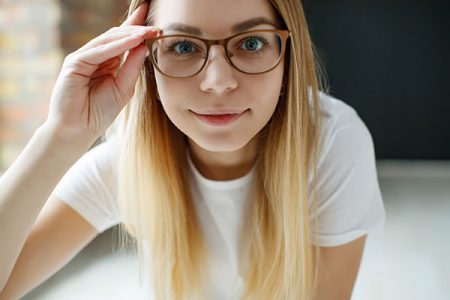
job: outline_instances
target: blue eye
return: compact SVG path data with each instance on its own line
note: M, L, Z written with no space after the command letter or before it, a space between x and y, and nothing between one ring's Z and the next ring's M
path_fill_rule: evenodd
M176 50L181 53L188 53L192 52L193 48L194 47L190 44L185 42L184 43L180 43L177 45L175 47Z
M184 56L197 52L197 47L191 42L187 40L182 41L178 40L179 41L172 41L168 46L168 52L169 52L177 56L185 55Z
M264 49L267 44L267 42L264 38L256 36L251 36L246 38L240 43L240 48L247 51L256 53Z
M174 54L175 55L182 55L191 54L195 52L196 51L196 47L189 41L173 41L168 47L168 51Z
M253 50L253 51L258 49L259 42L260 44L261 42L255 39L249 39L243 43L243 47L244 45L247 50Z

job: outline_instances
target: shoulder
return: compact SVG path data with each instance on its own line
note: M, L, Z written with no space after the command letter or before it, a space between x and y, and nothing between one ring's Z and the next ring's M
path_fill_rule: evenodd
M77 161L71 167L56 187L56 191L63 193L67 190L72 190L76 193L81 193L84 191L92 191L93 194L98 194L101 189L109 194L115 195L117 180L119 156L118 140L113 136L107 140L93 147L88 151Z
M319 109L322 117L323 125L323 129L330 131L335 133L339 131L356 127L363 127L367 129L364 123L355 109L351 106L343 101L328 94L320 92L319 97Z
M84 166L85 165L104 171L112 171L116 172L118 161L119 163L119 155L120 147L118 139L116 135L112 135L106 140L96 146L92 148L86 153L83 156L80 160L85 160Z
M93 156L101 154L110 158L114 158L118 157L119 151L119 140L117 136L116 135L112 135L106 139L96 146L90 149L87 153L91 153L93 154L89 154Z
M94 147L84 154L68 171L62 178L53 191L55 198L64 202L73 208L96 228L99 233L114 225L120 221L120 215L117 202L117 166L118 144L116 138L111 138L106 141Z
M312 205L311 217L319 219L319 227L315 234L318 246L334 246L346 243L369 232L380 229L384 221L384 209L377 177L375 153L371 135L365 124L353 108L344 102L329 95L321 94L319 103L322 119L321 142L318 151L317 173L316 184L317 197Z
M370 155L373 155L373 143L371 134L368 128L355 109L343 101L320 91L319 98L319 109L322 120L321 129L321 137L319 155L319 165L327 155L333 155L344 154L341 158L357 158L350 154L362 150L368 151Z

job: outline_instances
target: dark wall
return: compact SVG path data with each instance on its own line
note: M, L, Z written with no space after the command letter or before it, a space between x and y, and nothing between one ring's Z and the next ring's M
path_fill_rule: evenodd
M309 24L312 37L328 74L332 94L355 108L371 132L374 140L377 159L450 159L450 1L424 0L392 0L388 1L362 0L347 1L341 0L304 0L303 4Z

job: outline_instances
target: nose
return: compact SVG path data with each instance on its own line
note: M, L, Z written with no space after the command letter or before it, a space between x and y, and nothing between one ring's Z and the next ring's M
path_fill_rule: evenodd
M233 90L237 88L238 83L234 75L234 69L229 63L227 59L224 47L220 45L212 45L209 52L209 57L205 67L203 71L202 70L203 76L202 81L200 87L203 91L208 92L213 92L220 95Z

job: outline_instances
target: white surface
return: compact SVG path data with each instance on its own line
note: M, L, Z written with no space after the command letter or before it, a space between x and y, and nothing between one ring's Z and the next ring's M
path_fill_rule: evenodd
M372 236L368 241L359 276L352 299L357 300L373 299L400 300L430 299L437 300L450 300L450 162L425 162L385 161L378 164L380 184L384 198L387 215L385 230L382 234Z
M352 300L420 300L424 299L443 300L450 299L450 175L450 162L417 162L381 161L378 165L380 184L386 208L387 218L384 232L369 237L360 272L356 284ZM113 242L111 238L112 231L109 230L97 238L70 263L45 283L27 295L24 299L66 300L75 299L139 299L137 260L130 256L112 254ZM433 168L437 168L437 172L433 172Z

